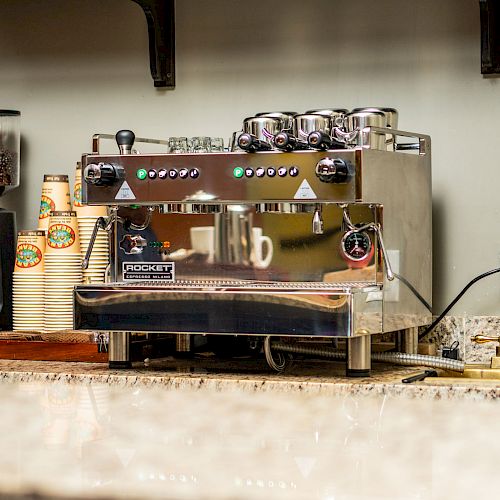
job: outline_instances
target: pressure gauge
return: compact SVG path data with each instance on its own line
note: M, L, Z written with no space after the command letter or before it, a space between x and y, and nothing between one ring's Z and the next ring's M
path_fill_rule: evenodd
M371 260L374 253L374 247L370 237L366 232L354 230L352 230L345 233L341 240L340 251L342 258L347 261L350 267L365 267Z

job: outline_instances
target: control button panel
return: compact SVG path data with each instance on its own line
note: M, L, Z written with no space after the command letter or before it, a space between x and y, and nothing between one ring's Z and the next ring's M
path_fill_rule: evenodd
M289 166L283 165L278 167L272 166L260 166L256 168L240 166L233 167L232 176L237 179L258 177L257 178L271 177L270 178L278 176L282 178L289 176L296 177L299 175L299 168L296 166ZM147 170L143 168L139 168L136 172L137 179L142 180L148 179L153 180L157 179L161 180L170 179L196 179L200 177L200 170L197 168L184 168L177 169L175 168L168 169L162 168L158 170L151 168Z

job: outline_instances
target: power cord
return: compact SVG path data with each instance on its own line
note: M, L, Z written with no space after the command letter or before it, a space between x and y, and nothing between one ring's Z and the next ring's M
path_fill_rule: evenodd
M431 325L418 336L419 340L421 340L433 330L437 325L452 308L461 298L466 292L470 287L478 281L493 274L500 272L500 268L496 268L480 275L471 280L455 298L436 319Z

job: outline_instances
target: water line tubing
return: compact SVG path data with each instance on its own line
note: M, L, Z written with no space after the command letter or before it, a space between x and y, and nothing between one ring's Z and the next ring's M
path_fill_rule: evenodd
M286 364L286 360L281 353L295 353L312 355L325 357L337 360L346 360L345 353L326 347L321 348L300 346L281 342L276 342L271 344L270 337L266 337L264 344L264 350L267 361L270 367L279 372L284 371ZM412 366L416 365L443 369L462 373L465 368L465 363L461 361L433 356L415 354L392 352L385 352L381 353L372 353L370 358L374 361L390 363L399 365ZM278 356L278 363L274 360L271 350L276 351Z

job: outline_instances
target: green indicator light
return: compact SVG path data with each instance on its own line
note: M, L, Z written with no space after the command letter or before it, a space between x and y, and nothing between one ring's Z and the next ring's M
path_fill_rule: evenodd
M242 178L244 175L244 169L241 167L235 167L233 170L233 174L235 178Z
M144 180L147 176L147 171L144 169L139 169L136 174L137 178L140 180Z

